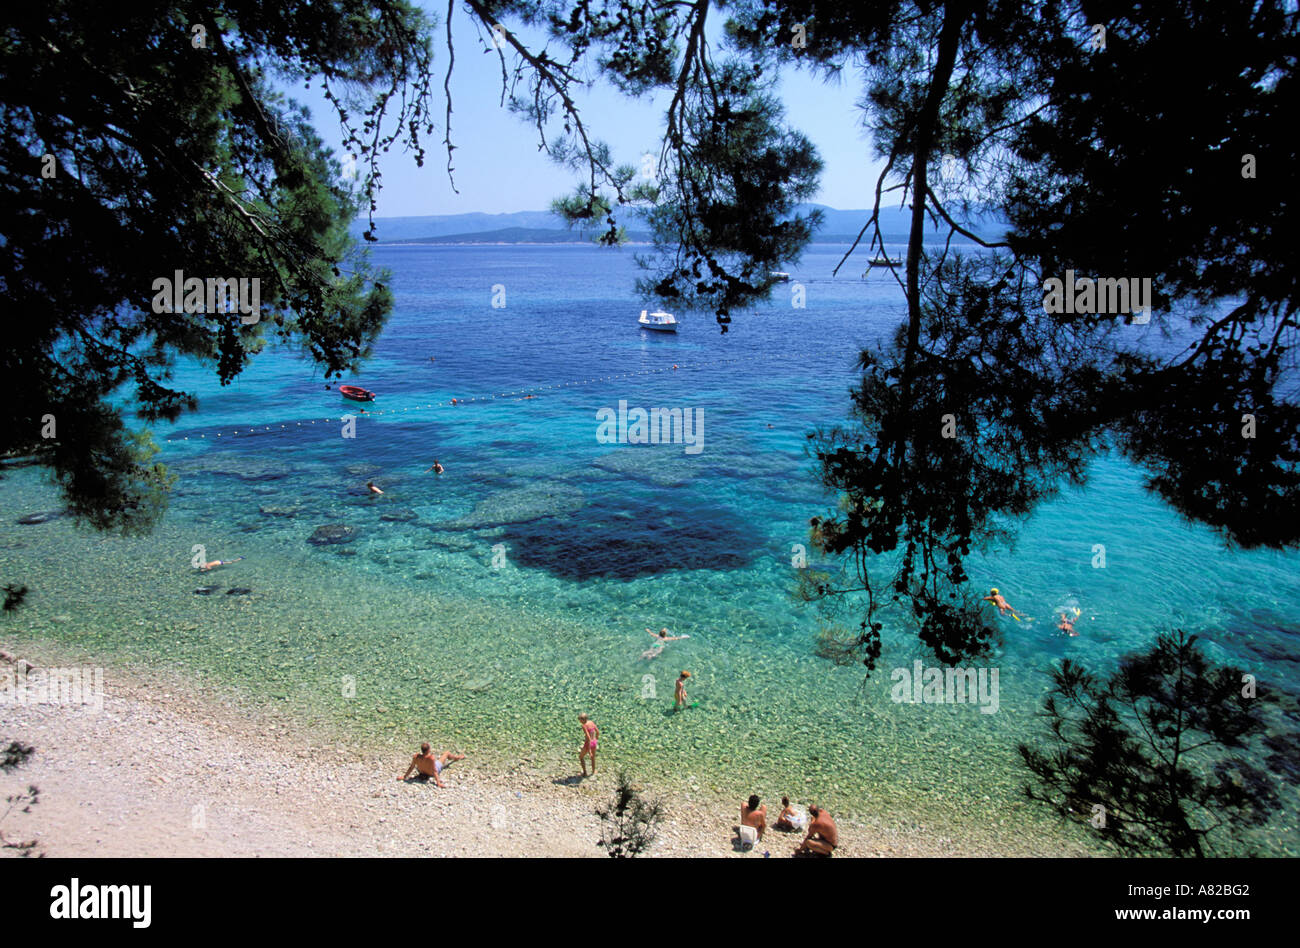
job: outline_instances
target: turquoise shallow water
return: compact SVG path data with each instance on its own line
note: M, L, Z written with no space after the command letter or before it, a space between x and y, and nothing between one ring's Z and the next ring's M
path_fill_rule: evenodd
M972 564L975 585L996 585L1034 622L1011 624L992 664L1000 670L1000 710L892 703L888 670L927 658L903 630L888 628L882 672L865 683L858 668L835 668L813 655L816 617L793 601L792 547L807 543L806 521L833 502L818 487L803 449L810 429L843 418L856 350L888 333L901 316L897 290L886 277L830 279L836 251L817 247L793 273L807 293L807 308L792 308L784 289L767 309L739 318L725 337L708 318L686 316L676 338L637 330L631 255L580 247L404 248L379 248L378 261L392 268L397 309L358 383L377 391L383 415L358 416L355 438L343 438L339 415L355 410L291 352L269 352L230 388L218 388L199 367L181 366L176 377L201 395L201 411L156 434L180 479L165 526L149 539L107 539L79 534L64 521L19 527L16 515L58 505L33 469L5 477L0 574L34 589L17 626L93 654L200 674L256 699L286 703L300 717L380 740L454 742L478 755L567 769L576 747L576 713L587 709L603 727L605 760L686 792L815 797L859 818L993 846L1011 834L1031 852L1090 846L1087 835L1021 803L1016 742L1041 734L1037 714L1052 661L1070 655L1099 670L1175 625L1200 633L1214 657L1240 664L1293 701L1300 690L1296 611L1300 601L1300 557L1226 550L1206 529L1186 524L1142 491L1142 472L1114 459L1097 462L1089 486L1044 505L1022 528L1014 549L992 551ZM620 403L703 412L702 450L598 442L596 412ZM1250 844L1267 852L1300 854L1299 808L1291 806ZM1051 615L1068 602L1082 608L1078 639L1058 636ZM686 667L697 709L671 714L672 680ZM246 559L202 578L189 565L196 544L210 557ZM648 660L646 626L691 635ZM316 546L307 537L329 523L351 528L347 542ZM1106 546L1106 568L1093 568L1095 543ZM505 287L505 308L492 309L493 285ZM424 472L436 456L448 469L441 477ZM372 498L363 485L372 478L386 493Z

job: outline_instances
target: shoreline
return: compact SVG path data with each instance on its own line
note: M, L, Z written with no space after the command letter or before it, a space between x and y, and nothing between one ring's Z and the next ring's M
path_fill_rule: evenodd
M468 747L451 748L471 756L444 771L445 790L431 783L396 782L419 742L427 739L440 751L436 735L414 736L399 750L361 746L300 725L268 708L250 709L214 688L174 674L106 667L103 708L0 704L0 742L23 741L37 750L25 766L0 778L4 796L32 784L40 788L40 801L27 813L12 813L0 828L10 841L33 839L48 857L328 856L603 857L594 807L612 798L615 768L604 766L595 778L577 779L575 768L491 761ZM633 782L665 803L667 816L649 857L789 857L802 836L770 830L752 852L737 852L734 842L739 803L719 793L702 802L662 789L636 775ZM1025 851L1009 838L993 852L980 844L933 834L837 818L841 841L836 857L1087 855L1083 850ZM38 666L59 661L64 651L37 643L9 641L2 648L13 656L0 662L0 677L23 658ZM773 821L780 800L764 799Z

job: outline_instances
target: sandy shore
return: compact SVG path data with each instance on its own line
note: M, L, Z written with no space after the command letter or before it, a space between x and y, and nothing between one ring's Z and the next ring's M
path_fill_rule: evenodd
M0 704L0 741L21 740L37 749L25 767L0 778L0 797L35 783L41 799L29 814L14 811L0 826L8 840L34 839L46 856L125 857L148 856L548 856L603 857L594 807L611 797L615 778L609 771L581 781L575 764L566 774L488 765L471 757L444 772L445 790L430 783L397 782L410 757L332 743L274 715L226 705L179 682L130 678L110 669L101 708L47 704ZM771 831L753 852L738 852L734 844L737 800L686 800L645 787L666 802L669 814L650 855L753 858L790 856L799 838ZM999 855L955 845L952 840L842 822L840 856ZM0 678L21 658L41 666L41 654L8 646L10 659L0 659ZM774 815L780 800L765 800ZM1012 844L1001 855L1019 855Z

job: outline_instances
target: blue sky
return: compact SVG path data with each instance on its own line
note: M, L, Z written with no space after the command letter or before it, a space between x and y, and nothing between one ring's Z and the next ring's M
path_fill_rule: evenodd
M437 105L438 132L430 143L424 168L417 168L412 155L392 151L382 162L383 185L377 217L484 212L493 213L545 209L553 198L571 191L577 178L538 152L536 131L500 105L501 75L497 53L485 54L467 14L458 9L453 19L457 55L451 85L454 109L452 120L457 194L448 182L442 135L442 102ZM869 207L880 164L872 159L869 139L861 127L854 103L861 92L857 73L846 69L840 82L828 84L804 71L788 70L781 74L779 93L786 106L788 122L813 140L825 163L818 202L841 208ZM658 151L668 95L632 100L598 80L577 100L590 131L611 145L617 162L639 165L642 154ZM340 139L333 111L316 92L299 87L285 91L311 110L315 127L328 144L337 147ZM434 87L440 92L447 59L442 22L447 8L435 11L425 8L437 20ZM712 34L718 34L722 20L715 9ZM539 34L521 31L535 49Z

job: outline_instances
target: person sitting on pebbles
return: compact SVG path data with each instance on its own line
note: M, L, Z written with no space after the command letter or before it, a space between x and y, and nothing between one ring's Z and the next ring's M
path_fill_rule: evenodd
M806 823L806 817L792 806L787 796L781 798L782 807L775 824L775 829L784 832L795 832L801 830Z
M465 759L465 755L457 754L449 751L445 751L436 756L431 752L430 745L426 742L421 744L421 752L413 756L412 762L403 776L398 779L403 782L408 779L413 771L418 771L417 779L426 781L431 777L439 788L445 788L440 775L443 769L452 762Z
M808 811L812 819L805 839L795 851L794 856L814 856L829 857L838 845L838 830L830 814L818 806L810 805Z
M759 796L755 793L740 807L740 820L739 833L742 844L752 845L762 840L766 828L767 818L767 809L762 804Z

